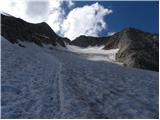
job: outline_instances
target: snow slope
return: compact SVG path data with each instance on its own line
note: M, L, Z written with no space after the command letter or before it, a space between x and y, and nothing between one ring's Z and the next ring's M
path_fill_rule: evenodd
M122 64L117 62L116 63L115 56L119 49L103 50L104 46L91 46L86 48L82 48L77 46L70 45L66 45L69 51L79 54L85 58L89 60L96 61L102 61L115 63Z
M16 44L12 44L10 43L2 37L2 74L1 79L2 87L1 85L2 97L2 118L73 118L158 118L158 72L149 71L137 69L130 69L114 64L95 61L90 61L69 51L60 49L56 47L48 48L47 47L43 48L31 43L21 43L26 47L21 47Z

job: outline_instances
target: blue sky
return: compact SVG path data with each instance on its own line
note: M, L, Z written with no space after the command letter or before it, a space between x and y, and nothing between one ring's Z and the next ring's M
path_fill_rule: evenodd
M97 2L102 5L106 8L111 8L113 11L113 13L107 16L105 16L104 21L106 21L107 22L108 30L107 29L103 30L100 34L101 36L105 36L107 31L113 31L117 32L127 27L132 27L143 30L147 32L159 33L159 10L158 5L159 5L158 1L100 1L102 2ZM87 4L90 5L96 2L95 1L89 2L78 1L80 2L75 2L75 6L82 6Z

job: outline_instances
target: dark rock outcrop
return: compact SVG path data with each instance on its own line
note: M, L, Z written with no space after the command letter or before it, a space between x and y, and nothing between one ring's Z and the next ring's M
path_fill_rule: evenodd
M119 40L118 46L120 49L118 53L116 55L116 60L120 62L123 62L125 66L132 67L146 69L152 70L159 71L159 41L158 34L153 34L145 32L135 29L128 28L128 29L123 30L121 36Z
M8 16L1 14L1 35L11 42L14 43L18 43L18 41L26 41L33 42L41 46L43 45L41 44L50 44L55 45L60 44L61 46L65 46L63 39L54 33L54 31L50 28L48 24L44 22L42 23L36 24L28 23L21 19L13 17L8 15Z
M63 42L66 44L70 44L71 42L72 41L67 38L63 38Z
M113 49L118 47L118 43L119 43L118 41L119 37L119 33L115 34L117 35L106 37L95 37L87 36L81 35L83 36L78 37L74 40L70 42L70 45L74 45L77 46L82 47L86 48L84 47L95 46L100 46L104 45L104 49Z
M106 42L106 37L99 37L101 38L88 36L81 35L83 36L78 37L74 40L70 42L70 45L73 45L81 47L96 46L104 45Z
M77 38L69 44L82 47L95 46L99 46L104 45L104 49L108 50L111 49L119 48L119 50L117 54L116 55L116 59L118 62L122 62L125 66L130 67L146 69L150 70L159 71L159 39L158 34L153 34L145 32L142 31L137 29L131 28L127 28L119 32L112 36L106 37L101 37L99 38L97 37L81 36Z

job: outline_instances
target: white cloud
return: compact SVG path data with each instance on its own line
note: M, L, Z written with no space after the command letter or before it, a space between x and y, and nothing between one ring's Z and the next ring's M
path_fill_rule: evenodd
M62 36L70 38L72 40L80 35L98 36L98 33L102 31L102 30L106 28L106 23L103 19L104 17L112 12L112 10L105 8L101 5L97 3L90 5L86 5L82 7L73 8L75 7L74 4L76 3L71 0L20 0L3 0L5 1L0 0L0 11L2 11L25 20L25 21L35 23L39 23L45 21L47 22L56 33ZM64 5L70 10L68 14L66 12L65 14Z
M72 8L70 7L74 6L74 2L72 0L68 0L68 2L67 3L69 8Z
M49 1L45 0L47 1L41 0L37 1L33 0L35 1L31 0L33 1L28 1L26 2L26 6L27 6L25 11L25 15L24 19L28 20L27 21L36 23L40 22L45 21L48 16L50 11L49 6Z
M47 22L56 33L60 33L61 27L61 25L63 21L65 13L63 9L62 10L62 5L64 1L60 0L53 0L55 1L51 0L50 1L50 13L48 17Z
M0 10L1 12L5 12L14 16L19 17L25 14L26 7L25 0L20 0L18 3L17 0L3 0L5 1L0 0Z
M88 5L81 7L76 8L69 12L69 13L66 19L63 21L62 28L63 33L64 37L70 38L72 40L81 35L96 36L98 36L98 33L104 29L106 28L106 24L104 20L103 21L104 16L109 14L113 11L106 8L105 8L98 3L96 3L89 6L90 5Z
M37 23L39 23L47 20L49 15L50 15L52 11L52 15L53 14L55 13L55 17L57 16L56 12L61 12L62 8L61 7L62 3L65 2L62 0L4 0L0 0L0 11L2 11L12 15L16 17L18 17L23 19L28 22ZM68 6L71 6L71 2L69 1L65 1L66 2L68 3Z
M50 9L51 7L50 12L50 16L49 14L47 22L55 32L61 35L62 35L62 31L61 31L63 27L62 25L65 18L66 14L62 6L65 2L66 4L65 8L66 7L71 8L74 6L74 2L73 4L72 0L50 0Z

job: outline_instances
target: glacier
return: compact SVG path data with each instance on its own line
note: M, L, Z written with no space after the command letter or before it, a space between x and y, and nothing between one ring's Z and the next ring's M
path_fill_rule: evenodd
M33 43L25 42L19 43L24 46L22 48L17 44L13 44L1 36L1 116L3 119L12 118L22 118L20 119L29 118L39 119L48 118L70 118L68 119L77 118L90 118L94 119L99 118L107 119L108 118L113 119L134 118L138 119L143 118L147 119L154 118L158 118L159 114L158 108L159 102L158 98L159 94L158 92L159 88L159 80L158 72L151 71L132 68L127 68L117 64L108 61L104 62L100 60L96 61L88 60L88 57L83 57L82 51L74 52L73 46L67 49L54 46L48 46L42 47L38 46Z
M101 61L105 62L116 63L120 65L124 65L121 63L116 61L115 56L116 58L116 54L119 50L118 48L116 49L105 50L102 48L104 48L103 44L102 46L90 46L86 48L84 48L72 45L66 45L69 51L76 53L89 60L94 61Z

